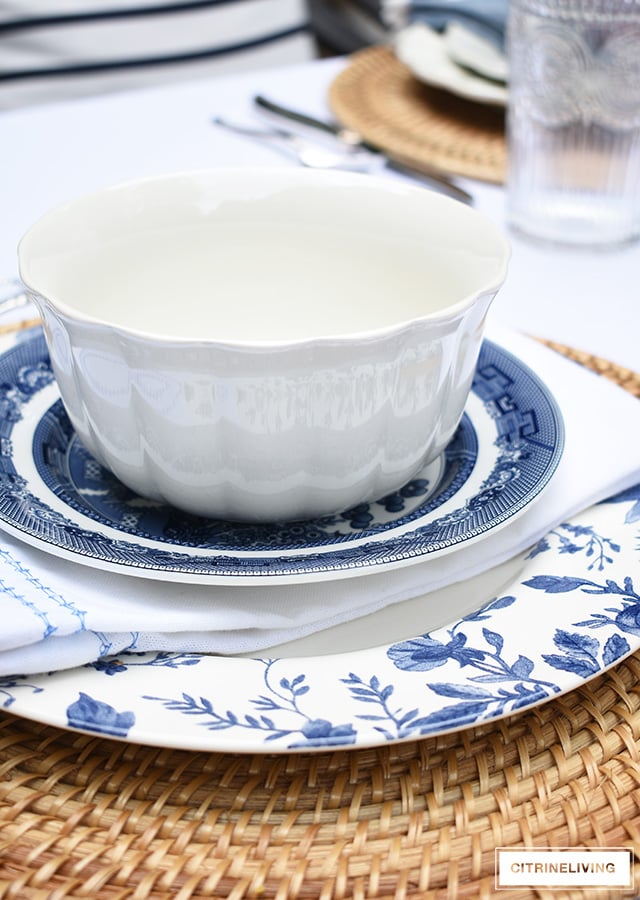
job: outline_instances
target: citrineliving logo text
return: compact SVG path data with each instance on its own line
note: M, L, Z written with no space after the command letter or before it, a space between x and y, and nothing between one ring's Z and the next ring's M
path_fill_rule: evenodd
M598 848L577 850L573 848L547 848L527 849L497 848L495 852L496 889L503 889L519 886L558 889L572 886L587 887L604 887L633 888L632 852L628 848Z

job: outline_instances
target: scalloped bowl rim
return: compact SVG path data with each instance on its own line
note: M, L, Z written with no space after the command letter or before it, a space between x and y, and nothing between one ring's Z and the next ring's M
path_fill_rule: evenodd
M505 233L486 215L451 198L427 188L378 175L356 173L340 170L320 170L259 167L211 167L192 170L180 170L119 181L79 195L48 210L27 229L18 243L18 265L20 277L26 289L46 299L54 309L75 322L106 328L115 333L173 346L182 344L225 348L267 350L303 347L312 344L328 345L360 342L398 335L419 325L454 319L470 308L481 296L498 290L504 284L511 255L511 245ZM222 338L194 336L174 336L155 331L120 325L102 317L84 313L59 298L54 291L45 290L37 286L38 279L30 276L25 251L40 229L45 227L65 210L108 194L153 184L183 179L193 180L222 174L226 177L260 176L268 178L280 173L301 182L326 180L335 183L364 185L391 194L414 196L427 196L429 202L444 209L459 209L459 214L475 220L491 233L496 249L494 256L498 263L493 277L475 288L460 299L440 309L410 318L399 319L396 324L335 333L283 339Z

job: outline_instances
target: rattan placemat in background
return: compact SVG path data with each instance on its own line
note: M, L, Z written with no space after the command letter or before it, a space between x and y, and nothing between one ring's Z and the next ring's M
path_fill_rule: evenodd
M423 84L395 56L392 49L386 46L375 46L357 52L350 57L348 65L332 82L329 92L329 102L334 114L342 124L357 131L370 142L410 162L431 164L445 172L500 184L504 180L506 153L504 130L504 110L498 107L473 102Z
M61 730L0 713L0 897L21 900L195 898L303 900L383 900L476 898L574 900L615 900L633 896L633 891L598 889L546 892L527 889L495 891L496 847L631 847L640 860L640 656L638 652L579 689L525 713L447 735L377 748L303 754L240 755L159 749ZM640 376L589 355L553 346L640 396ZM640 861L635 867L635 881L640 889Z

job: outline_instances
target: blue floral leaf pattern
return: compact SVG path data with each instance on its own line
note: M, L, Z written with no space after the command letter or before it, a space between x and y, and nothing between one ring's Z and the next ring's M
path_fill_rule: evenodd
M627 512L624 520L626 524L631 524L640 521L640 485L635 485L609 499L604 502L611 503L626 503L635 500Z
M501 635L484 627L482 632L486 641L495 648L497 654L500 654L504 645L504 641Z
M520 655L512 667L512 671L519 679L528 679L531 675L534 669L534 661L522 655Z
M631 524L640 521L640 499L634 505L627 514L625 518L625 523Z
M618 634L609 637L602 649L600 662L599 657L601 650L600 641L588 635L577 633L572 633L559 629L555 633L554 642L562 654L544 654L543 658L550 665L557 669L563 670L587 678L600 671L603 666L608 666L631 651L627 640Z
M181 699L148 695L144 695L143 699L160 703L168 710L203 718L203 727L212 732L234 729L243 729L261 734L264 741L287 740L290 748L334 746L356 743L357 732L351 723L334 723L327 719L306 714L300 704L301 699L311 692L305 674L299 673L294 678L282 677L274 684L271 679L271 673L278 660L252 660L264 668L264 686L267 692L259 695L251 701L256 710L268 711L274 715L257 715L250 712L240 714L229 707L222 713L209 698L202 696L197 699L183 692ZM375 695L375 688L369 688Z
M529 554L527 558L532 559L541 554L549 551L555 546L557 553L561 555L575 555L583 553L590 562L588 570L596 569L600 571L614 562L614 554L620 553L621 548L618 542L597 532L592 526L580 525L565 522L549 532L542 538Z
M615 617L612 621L624 632L635 635L640 635L640 605L630 605L618 610L612 609L611 612L615 612Z
M487 605L485 609L489 611L499 610L507 608L513 605L516 601L516 597L512 595L505 595L505 596L497 598Z
M582 677L587 678L595 674L600 670L596 660L580 659L569 656L564 656L557 654L544 654L543 659L550 665L557 669L571 672Z
M67 707L67 720L70 727L81 729L122 738L126 737L130 729L135 723L136 717L132 711L119 711L109 704L93 697L81 691L76 701Z
M440 728L441 724L445 722L457 727L474 722L487 711L489 704L481 702L464 702L456 705L446 706L435 712L414 721L413 726L415 731L421 735L425 735Z
M523 582L525 586L548 593L566 593L571 592L586 585L593 584L587 579L564 576L540 575Z
M465 699L484 699L489 700L493 699L491 694L486 691L482 690L471 685L458 685L447 683L429 683L429 687L433 692L443 696Z
M484 620L488 619L493 611L507 608L513 604L516 600L515 596L511 595L507 595L495 599L478 610L464 616L464 621L471 622Z
M511 594L495 599L473 614L466 617L447 631L448 640L439 639L429 634L393 645L388 651L388 656L398 669L405 671L425 671L457 662L461 669L469 670L465 682L456 681L428 682L427 687L436 695L454 698L461 701L457 708L463 720L473 707L480 703L486 714L497 715L509 708L514 710L529 705L533 700L559 691L557 684L534 676L535 662L530 658L520 653L512 663L504 657L504 637L502 633L486 626L481 627L480 634L486 648L472 642L462 627L486 621L512 605L514 599ZM435 718L416 717L410 724L412 729L430 729L440 720L437 713ZM445 707L445 715L452 716L456 707ZM499 685L497 692L493 694L486 688L490 685ZM584 653L592 638L587 637L584 644Z
M627 640L619 635L614 634L606 641L603 653L603 662L607 667L632 651Z
M593 658L596 658L599 648L599 644L598 640L588 635L577 633L570 633L564 630L557 630L554 637L554 642L558 648L572 654Z
M28 688L34 694L43 692L44 688L31 684L27 681L25 676L9 676L0 678L0 698L2 698L1 708L8 708L16 701L16 690L22 688Z
M486 684L490 684L503 683L505 679L504 673L496 673L494 674L486 674L469 677L469 681L477 684L481 683Z
M391 646L387 652L389 657L398 668L410 671L426 671L443 665L448 661L450 654L446 645L426 635L419 638L413 639Z

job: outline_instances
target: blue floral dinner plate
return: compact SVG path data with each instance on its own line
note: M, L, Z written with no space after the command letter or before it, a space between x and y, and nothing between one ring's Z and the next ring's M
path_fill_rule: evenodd
M0 523L4 529L39 548L74 561L127 574L185 582L214 584L279 583L350 577L421 561L481 538L512 520L540 496L556 469L562 454L564 435L562 419L551 393L532 371L503 348L487 341L483 344L473 386L461 425L444 454L395 494L316 520L258 525L199 518L134 495L91 457L74 434L58 394L41 329L32 329L0 356Z
M491 584L479 577L423 598L410 615L407 603L392 608L393 621L403 620L408 637L389 641L384 617L374 613L358 626L366 635L360 647L320 655L313 650L265 658L218 657L194 653L127 653L71 670L35 676L0 678L0 705L27 718L88 733L159 746L208 751L270 753L376 746L450 732L531 708L575 688L640 647L640 594L632 579L639 567L640 485L569 520L547 534L528 555L493 573ZM446 624L432 627L433 608L442 605L450 616ZM473 611L459 615L465 596L474 598ZM372 636L388 638L385 644L369 642Z

